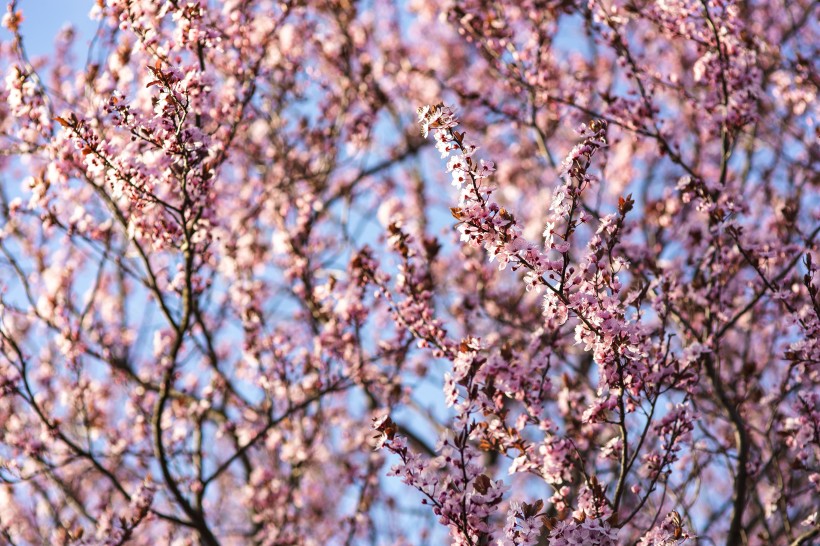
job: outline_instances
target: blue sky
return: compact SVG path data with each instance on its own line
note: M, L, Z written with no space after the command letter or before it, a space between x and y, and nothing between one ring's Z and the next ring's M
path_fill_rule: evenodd
M73 24L78 32L78 45L87 50L88 44L94 36L97 22L89 19L88 14L95 0L19 0L17 9L22 12L24 19L21 29L29 55L33 57L47 54L52 50L54 38L59 30L68 23ZM0 29L0 39L7 41L10 37L10 33L4 29Z

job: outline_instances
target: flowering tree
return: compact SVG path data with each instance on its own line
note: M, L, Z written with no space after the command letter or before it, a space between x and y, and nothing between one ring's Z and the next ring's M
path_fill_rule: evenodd
M0 114L0 543L27 544L417 544L448 541L461 545L810 545L820 538L820 277L817 273L820 197L817 103L820 34L816 3L728 0L406 0L225 0L98 0L88 7L99 26L88 48L70 27L60 33L49 58L29 58L23 36L38 17L35 3L7 5L0 57L5 76Z

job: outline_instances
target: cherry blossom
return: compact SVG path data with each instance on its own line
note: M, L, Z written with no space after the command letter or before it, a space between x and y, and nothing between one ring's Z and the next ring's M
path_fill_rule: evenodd
M0 544L333 545L382 544L678 546L688 544L807 546L820 538L820 322L817 62L820 27L811 1L666 0L658 1L449 0L443 1L89 0L84 7L95 33L65 25L46 55L34 55L30 38L49 15L31 0L11 0L3 7L0 55Z

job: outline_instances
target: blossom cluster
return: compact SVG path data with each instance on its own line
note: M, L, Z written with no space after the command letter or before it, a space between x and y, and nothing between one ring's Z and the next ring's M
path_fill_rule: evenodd
M817 270L820 218L817 176L817 5L810 0L779 3L729 0L664 0L659 2L519 0L305 0L98 0L90 9L94 36L68 24L45 56L27 40L50 12L18 0L6 1L0 44L0 542L14 544L215 546L393 544L404 546L446 541L472 546L619 544L678 546L694 541L732 546L805 546L820 537L816 498L820 489L820 291Z
M431 506L440 523L450 528L450 532L454 545L464 546L477 544L482 538L490 538L492 534L488 519L496 511L506 489L503 482L489 478L483 471L478 452L464 443L465 437L450 440L442 438L437 447L438 456L433 461L427 461L409 448L404 438L397 434L396 426L387 415L374 421L373 428L379 433L378 447L384 447L399 456L401 462L391 468L390 474L401 478L403 483L415 488L423 494L422 504Z

